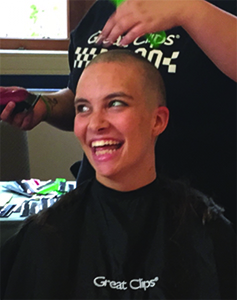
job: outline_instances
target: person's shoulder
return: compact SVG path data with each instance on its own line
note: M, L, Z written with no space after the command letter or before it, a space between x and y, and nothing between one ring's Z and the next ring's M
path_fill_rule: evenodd
M198 190L191 187L186 181L174 180L169 180L165 179L160 185L161 193L165 201L167 209L167 218L170 240L175 245L179 245L180 248L185 254L187 249L192 249L199 246L197 245L205 245L200 252L204 253L209 250L214 252L215 257L218 257L218 261L226 261L228 256L229 258L228 266L233 262L233 253L235 253L236 245L236 234L232 224L224 215L224 208L218 204L210 197Z
M172 255L175 251L175 256L170 257L171 260L175 258L174 262L182 263L182 268L187 270L186 274L195 274L195 272L204 272L202 261L205 265L204 277L214 276L218 277L219 284L218 289L220 288L223 295L222 299L236 299L231 295L235 295L236 279L236 259L236 235L231 223L224 215L224 208L219 205L210 197L198 190L193 188L186 181L176 180L164 180L161 184L161 190L165 196L164 200L167 205L168 216L167 220L169 232L169 241ZM194 260L201 262L199 264L193 265ZM177 273L175 276L181 276L177 267ZM187 287L188 278L188 276L184 286Z
M206 225L212 222L219 223L231 228L231 223L224 215L224 208L220 205L216 203L213 199L202 192L192 187L188 181L182 180L174 180L166 178L161 178L160 189L163 196L166 200L168 205L171 216L176 222L181 223L189 222L191 220L195 220L202 225Z
M57 224L62 224L66 220L73 214L77 213L77 207L79 207L83 202L85 194L91 183L91 180L89 180L84 182L71 191L62 196L55 204L46 209L41 211L37 214L31 216L26 219L23 223L21 227L24 231L24 228L31 227L57 226Z

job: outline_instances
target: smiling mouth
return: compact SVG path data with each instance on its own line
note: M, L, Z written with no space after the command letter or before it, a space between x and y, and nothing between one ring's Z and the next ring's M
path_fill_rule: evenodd
M96 156L104 155L107 154L111 154L121 148L121 147L123 143L118 141L112 140L98 140L100 141L95 141L91 143L91 146Z

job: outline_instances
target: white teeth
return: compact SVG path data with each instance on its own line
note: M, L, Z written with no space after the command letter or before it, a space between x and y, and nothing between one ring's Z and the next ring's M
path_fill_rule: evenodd
M107 141L101 140L100 141L96 141L92 142L92 147L100 147L108 145L115 145L119 144L119 142L111 140L105 140Z
M96 153L95 153L97 156L107 154L111 154L115 151L117 150L115 149L111 150L104 150L96 151Z

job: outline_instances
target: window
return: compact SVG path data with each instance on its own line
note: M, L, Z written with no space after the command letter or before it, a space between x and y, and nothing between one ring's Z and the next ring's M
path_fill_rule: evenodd
M88 10L95 0L49 0L45 1L39 0L1 0L0 5L0 49L16 49L39 50L67 50L69 45L69 35Z

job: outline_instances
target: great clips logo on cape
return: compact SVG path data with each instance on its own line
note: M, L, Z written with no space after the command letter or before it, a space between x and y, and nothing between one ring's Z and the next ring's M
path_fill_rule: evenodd
M108 287L112 289L122 290L126 290L129 288L133 290L143 289L145 291L149 288L154 288L159 279L159 277L155 277L154 279L146 280L142 279L144 278L133 279L128 282L124 281L117 281L105 279L107 278L103 276L97 276L93 281L94 285L99 288Z

